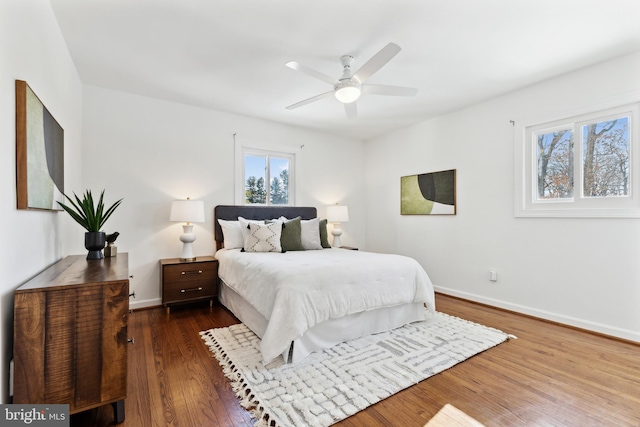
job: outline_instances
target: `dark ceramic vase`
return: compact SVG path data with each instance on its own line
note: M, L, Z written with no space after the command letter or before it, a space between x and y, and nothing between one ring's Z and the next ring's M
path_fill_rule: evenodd
M87 259L103 259L103 253L102 251L105 246L106 240L106 232L85 232L85 247L88 251Z

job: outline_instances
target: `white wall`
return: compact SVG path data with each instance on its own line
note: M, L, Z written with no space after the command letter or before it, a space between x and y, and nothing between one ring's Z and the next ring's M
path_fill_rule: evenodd
M640 341L640 219L552 219L514 218L514 175L513 168L514 128L510 122L566 111L603 101L610 97L640 89L640 52L563 76L369 141L366 146L367 240L369 250L397 252L415 257L425 267L438 291L633 340ZM448 169L457 169L457 216L401 216L399 210L400 177ZM488 281L488 269L497 269L498 282ZM633 161L640 161L636 152Z
M158 259L180 256L180 225L168 222L170 200L189 196L206 201L206 223L196 225L196 254L214 253L212 210L216 204L233 204L233 134L269 145L298 147L297 204L317 206L322 217L324 207L337 201L349 205L351 221L343 225L343 243L371 250L402 253L415 257L425 266L438 290L456 295L640 341L640 268L640 219L537 219L513 217L513 126L508 122L581 107L640 87L640 53L571 74L364 143L243 117L92 87L83 88L47 0L5 0L0 3L0 187L4 202L0 207L0 220L5 226L1 245L0 322L0 401L7 402L8 366L11 353L13 290L67 253L83 253L82 229L64 214L35 211L18 211L15 207L15 79L26 80L65 130L65 191L106 190L107 203L124 196L124 203L107 223L106 232L119 231L118 250L129 252L133 288L138 296L132 307L160 304ZM458 170L458 216L408 217L399 215L399 176L454 168ZM487 280L487 270L497 268L499 280L495 284Z
M2 350L0 354L0 402L6 402L8 395L8 367L12 354L13 318L13 291L31 277L67 254L66 239L61 238L69 230L62 213L16 210L15 127L15 80L25 80L63 128L65 141L65 188L74 186L79 182L81 153L82 87L75 68L60 32L49 2L45 0L3 0L0 4L0 192L3 201L0 205L0 221L3 225L2 240L0 247L0 269L2 276L0 283L0 331Z
M205 201L206 222L193 226L198 239L194 242L194 255L212 255L216 251L213 236L213 208L219 204L234 204L234 132L240 139L260 142L266 146L297 148L296 205L317 207L321 217L327 205L339 202L350 207L350 222L343 224L343 245L365 246L364 179L364 144L360 141L331 136L255 119L188 106L85 85L83 105L84 122L83 133L83 187L73 190L81 193L85 187L97 192L104 188L107 204L124 197L123 203L107 223L104 231L121 233L116 242L119 252L129 252L131 287L137 294L130 307L135 308L160 304L159 259L180 257L182 244L179 240L182 229L181 224L169 222L171 200L189 197ZM83 250L79 237L76 250Z

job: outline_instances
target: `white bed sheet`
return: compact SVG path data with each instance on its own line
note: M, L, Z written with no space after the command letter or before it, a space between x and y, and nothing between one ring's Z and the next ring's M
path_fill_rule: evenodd
M396 314L379 312L370 315L365 312L402 306L412 307L414 313L408 317L414 317L424 304L430 312L435 310L433 287L424 269L414 260L404 256L334 249L280 253L248 253L235 249L222 249L216 253L219 263L219 276L226 285L248 303L252 309L267 322L252 328L262 338L261 349L265 363L286 352L292 341L299 340L301 354L305 352L305 339L300 340L308 330L329 320L335 321L334 330L346 327L338 323L340 318L349 323L350 332L359 336L352 320L360 316L361 321L354 324L371 323L362 330L374 328L376 332L390 328L378 329L376 325L379 319L387 317L398 321L398 315L402 310L385 310ZM311 334L310 348L323 347L330 332L324 330L317 334ZM354 316L350 320L344 316ZM299 350L294 345L294 353Z

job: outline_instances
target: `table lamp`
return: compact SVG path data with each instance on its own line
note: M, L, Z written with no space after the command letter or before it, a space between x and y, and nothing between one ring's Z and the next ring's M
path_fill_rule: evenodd
M203 201L192 200L188 198L185 200L177 200L173 201L171 210L170 221L181 222L186 222L183 226L183 233L180 237L180 239L183 243L183 247L181 259L183 261L196 261L193 252L192 243L196 240L196 236L193 232L193 227L192 222L204 222L204 206Z
M348 209L347 206L341 205L335 204L337 205L327 206L327 221L334 224L332 232L333 237L333 247L342 247L340 237L342 235L342 231L339 227L340 223L344 223L349 221Z

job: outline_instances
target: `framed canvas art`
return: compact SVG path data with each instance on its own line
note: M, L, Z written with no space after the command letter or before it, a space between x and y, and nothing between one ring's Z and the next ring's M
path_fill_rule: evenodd
M16 159L17 209L26 209L62 210L56 201L64 201L64 132L62 128L31 89L25 81L16 80Z
M456 169L415 175L401 177L401 215L456 215Z

